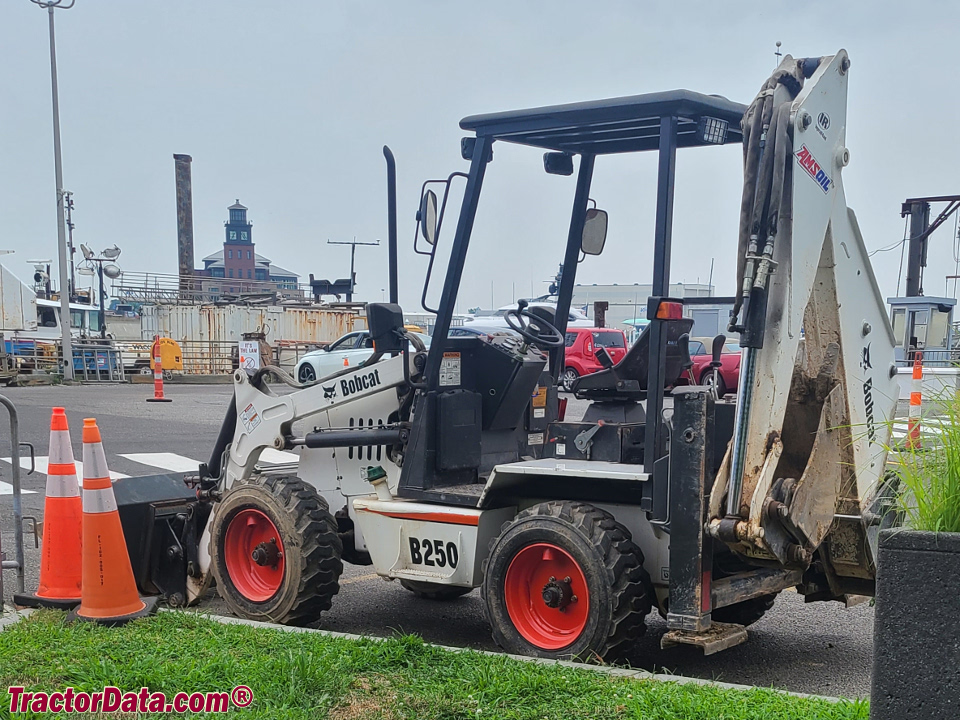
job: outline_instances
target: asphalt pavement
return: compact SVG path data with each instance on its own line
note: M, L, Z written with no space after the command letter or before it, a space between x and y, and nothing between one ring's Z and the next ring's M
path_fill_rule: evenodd
M805 604L801 595L784 591L766 617L751 627L747 643L706 658L695 648L683 647L661 650L659 644L667 625L654 611L648 619L648 630L628 659L632 666L648 670L818 694L855 697L869 696L872 649L873 608L867 603L848 609L837 603ZM82 419L97 417L111 471L133 476L161 473L160 465L207 460L232 391L229 385L166 385L172 403L146 403L153 389L146 385L36 387L3 389L19 410L21 440L35 443L38 456L46 456L51 406L65 406L79 460ZM399 583L381 580L370 567L345 566L338 598L314 626L331 630L371 635L414 632L430 642L495 651L477 590L451 603L422 600L401 588ZM9 462L0 461L0 535L3 549L13 558L13 531ZM45 475L22 475L24 514L42 517ZM31 536L26 536L27 590L36 589L39 557ZM9 434L5 413L0 409L0 457L9 458ZM212 613L230 614L216 594L203 601L201 608ZM14 571L4 571L5 602L16 587ZM567 417L579 417L586 404L571 399Z

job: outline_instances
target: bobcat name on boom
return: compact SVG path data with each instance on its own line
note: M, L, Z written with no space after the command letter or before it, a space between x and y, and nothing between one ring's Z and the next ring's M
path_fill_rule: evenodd
M375 368L372 372L348 379L340 380L341 390L341 396L345 398L362 390L368 389L381 385L381 380L379 374L379 370Z

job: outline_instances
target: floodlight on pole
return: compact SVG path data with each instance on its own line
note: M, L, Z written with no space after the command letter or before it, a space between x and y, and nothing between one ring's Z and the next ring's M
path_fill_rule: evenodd
M71 9L76 0L30 0L35 4L48 11L54 142L55 177L58 224L58 245L61 325L62 337L63 371L64 380L73 380L74 374L71 330L69 320L70 314L69 269L68 265L61 155L58 89L55 44L54 9Z

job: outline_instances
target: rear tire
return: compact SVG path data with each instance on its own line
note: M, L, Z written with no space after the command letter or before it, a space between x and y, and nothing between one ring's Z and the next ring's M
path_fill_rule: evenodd
M236 615L249 619L295 625L302 625L316 620L321 612L331 607L333 597L338 593L342 548L335 521L326 502L313 488L294 476L257 476L230 489L216 508L211 527L210 551L213 571L219 593Z
M400 579L400 585L407 590L422 598L435 601L451 601L463 596L471 592L473 588L440 584L438 583Z
M498 645L511 653L555 659L611 659L621 656L645 631L644 619L651 609L650 580L643 566L643 555L624 526L618 523L611 514L585 503L552 501L534 505L504 525L485 564L482 592L487 617Z
M566 368L561 378L561 385L566 392L572 392L575 383L580 377L576 370L572 368Z

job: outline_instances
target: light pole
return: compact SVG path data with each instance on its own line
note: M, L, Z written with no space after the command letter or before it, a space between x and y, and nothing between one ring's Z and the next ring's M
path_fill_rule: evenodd
M105 300L107 296L104 286L104 275L114 280L122 274L120 267L114 262L122 252L116 245L101 252L99 257L85 245L81 244L81 251L84 256L84 262L96 265L96 273L99 279L99 310L98 314L99 330L101 339L106 339L105 310ZM88 265L87 269L92 273L94 269Z
M358 242L355 236L352 241L333 241L328 239L328 244L335 245L351 245L350 288L347 294L347 302L352 302L355 289L356 274L355 271L355 253L357 245L374 246L378 246L380 241L379 238L372 242Z
M58 229L58 245L62 343L64 380L73 380L74 374L70 317L70 298L64 210L64 200L60 140L59 107L55 48L54 9L71 9L76 0L34 0L30 1L48 11L49 25L52 96L55 165Z

